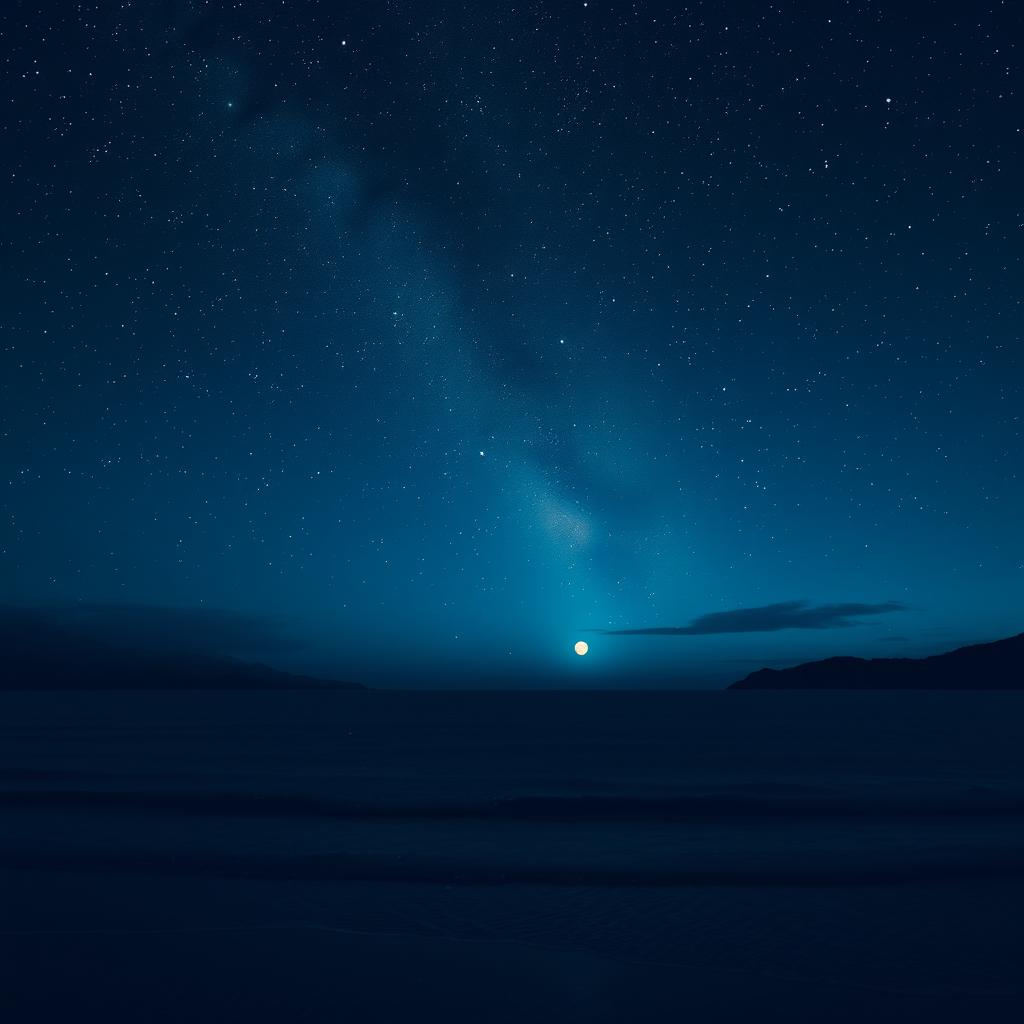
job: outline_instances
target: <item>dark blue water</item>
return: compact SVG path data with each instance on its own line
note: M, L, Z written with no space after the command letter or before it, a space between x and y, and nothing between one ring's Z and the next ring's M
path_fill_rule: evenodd
M591 1020L746 1019L769 1003L794 1020L906 1019L916 1015L1011 1019L1024 1004L1019 965L1024 943L1024 695L935 693L393 693L0 694L0 865L6 981L0 992L17 1020L81 1009L121 1019L336 1019L340 1000L359 1019Z

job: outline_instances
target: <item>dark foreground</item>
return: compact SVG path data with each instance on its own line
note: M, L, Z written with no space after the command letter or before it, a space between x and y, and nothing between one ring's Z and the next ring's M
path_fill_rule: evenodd
M888 693L547 694L251 693L12 693L0 694L0 1017L5 1021L713 1021L1019 1020L1024 1006L1024 694Z

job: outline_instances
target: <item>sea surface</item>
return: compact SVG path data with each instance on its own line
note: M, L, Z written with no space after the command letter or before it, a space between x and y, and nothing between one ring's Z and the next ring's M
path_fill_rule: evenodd
M1024 693L563 692L108 692L0 693L0 1021L715 1021L1024 1020Z

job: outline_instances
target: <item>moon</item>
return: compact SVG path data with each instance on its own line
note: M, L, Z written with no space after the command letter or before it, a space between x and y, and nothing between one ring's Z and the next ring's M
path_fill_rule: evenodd
M576 654L582 657L587 654L589 650L589 646L587 642L580 640L575 643L574 648Z

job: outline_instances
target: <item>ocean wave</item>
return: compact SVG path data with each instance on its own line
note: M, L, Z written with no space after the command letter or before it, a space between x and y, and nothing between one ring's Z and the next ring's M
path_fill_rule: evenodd
M944 795L850 796L800 796L725 792L665 797L618 796L521 796L466 800L393 800L361 801L320 795L255 792L25 788L0 790L0 807L93 808L125 812L249 818L371 820L466 820L572 823L628 822L714 824L772 824L841 821L897 822L963 820L1024 822L1024 796L978 788Z
M745 863L689 864L649 864L451 861L420 859L406 855L369 856L339 852L273 856L187 851L27 848L0 849L0 868L67 873L203 877L224 879L315 882L336 881L457 885L533 885L595 887L769 886L814 887L862 885L897 885L967 881L993 881L1024 878L1024 849L921 849L910 855L888 859L839 856Z

